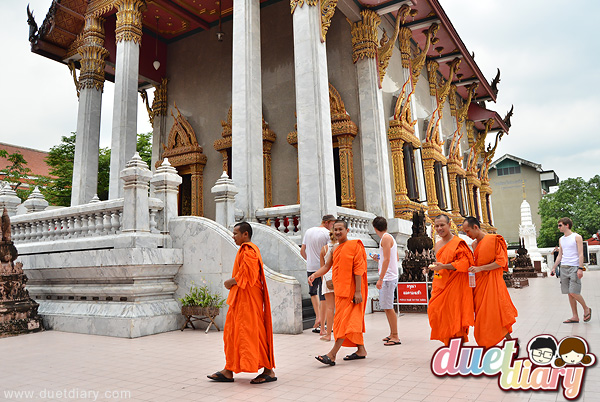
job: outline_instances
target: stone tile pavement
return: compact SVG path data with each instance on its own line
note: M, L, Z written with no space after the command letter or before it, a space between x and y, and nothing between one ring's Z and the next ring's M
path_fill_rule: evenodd
M342 348L335 367L324 366L315 360L314 356L328 351L330 344L319 340L319 336L308 331L298 335L275 335L275 351L277 382L261 385L248 384L253 374L241 373L234 383L215 383L206 379L206 375L222 368L224 364L222 333L185 330L134 339L125 339L50 331L16 337L0 339L0 400L15 401L23 400L62 401L68 400L129 401L344 401L486 401L545 401L564 400L561 391L538 392L501 392L496 378L435 377L430 370L431 357L441 343L429 340L428 316L421 314L406 314L399 318L401 346L383 347L380 339L387 334L387 322L382 312L366 316L367 332L365 336L368 359L346 363L340 359L351 349ZM562 324L570 315L567 297L560 294L559 282L554 278L530 279L530 287L509 290L519 311L519 317L513 333L519 337L524 347L533 336L545 333L553 334L559 340L566 335L578 335L587 339L593 351L600 357L600 272L586 272L582 293L593 310L591 323ZM584 391L580 401L600 401L600 369L593 367L586 372ZM520 357L526 356L526 351L520 351Z

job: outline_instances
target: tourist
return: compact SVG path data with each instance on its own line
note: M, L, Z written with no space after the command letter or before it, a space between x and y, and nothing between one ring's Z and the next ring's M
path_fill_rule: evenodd
M364 336L365 328L364 319L368 290L366 253L361 240L347 240L348 230L346 221L339 220L334 223L334 232L339 244L333 249L332 272L332 277L335 294L335 311L333 333L336 342L327 354L315 357L322 363L333 367L336 363L336 356L341 346L350 347L357 347L357 351L344 357L344 360L357 360L366 358L367 352L364 346ZM326 273L330 268L326 266L321 268L309 277L309 283Z
M385 346L401 345L401 343L398 335L397 316L393 308L394 295L398 282L398 268L397 245L393 236L387 233L387 222L385 218L378 216L373 220L372 224L376 233L380 238L379 255L371 255L374 260L378 261L379 278L376 284L377 289L379 289L379 300L380 308L384 310L390 329L390 334L383 339Z
M310 228L305 232L300 252L302 256L307 262L307 277L321 268L320 261L320 251L328 243L331 230L336 219L333 215L325 215L322 219L321 226ZM313 327L313 333L321 333L321 336L325 335L325 327L321 328L320 306L320 302L325 300L322 294L322 281L320 277L311 284L309 284L309 293L316 318Z
M512 326L516 321L517 311L512 302L503 278L503 272L508 270L507 246L503 237L496 234L488 234L481 230L479 219L472 217L468 217L463 222L462 229L474 242L474 264L469 268L469 272L475 273L476 285L474 289L474 303L475 315L474 336L478 345L488 348L494 346L504 339L511 339Z
M553 249L553 253L554 261L556 261L558 257L559 253L559 247L557 246ZM559 263L556 269L556 276L558 280L560 277L560 265ZM550 275L552 276L555 274L553 273Z
M219 382L234 382L233 373L248 372L258 372L260 368L264 368L263 372L251 380L251 384L259 384L278 380L274 372L273 334L270 302L261 255L257 246L251 242L252 228L247 222L242 222L235 225L233 232L233 238L236 244L240 246L235 259L231 278L225 281L224 285L229 291L227 302L229 308L227 313L223 336L226 361L224 369L209 376L209 379Z
M435 271L432 287L431 298L429 302L428 313L431 330L430 339L442 341L447 347L451 338L461 338L465 343L468 339L468 330L474 323L473 290L469 287L468 268L474 264L471 250L464 240L450 232L450 220L448 216L443 214L436 217L434 221L434 227L441 240L435 243L436 261L429 269Z
M320 337L320 340L325 341L330 341L333 328L335 305L335 297L332 276L332 272L329 268L332 266L333 248L337 241L332 231L330 233L330 242L322 248L320 256L321 258L321 267L327 266L328 271L322 276L322 293L325 297L325 301L320 303L321 305L321 317L323 317L323 324L326 325L326 334Z
M559 253L552 269L551 275L553 276L559 263L561 267L561 290L563 294L568 294L572 313L572 317L562 322L565 323L579 323L579 318L577 308L577 303L582 305L584 313L584 322L590 322L592 315L592 310L587 305L581 294L581 281L585 268L583 264L583 244L582 237L571 230L573 224L571 219L565 217L558 220L558 229L563 235L559 240Z

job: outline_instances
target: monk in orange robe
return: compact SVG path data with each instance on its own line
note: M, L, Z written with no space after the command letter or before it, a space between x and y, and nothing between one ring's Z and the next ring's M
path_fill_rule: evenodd
M464 232L471 238L475 240L474 263L468 270L476 274L476 286L474 290L475 323L474 334L478 345L488 348L497 344L504 338L511 340L512 326L516 321L518 314L517 310L513 304L503 278L503 272L508 270L507 246L502 236L494 234L488 234L480 229L480 223L475 217L467 217L462 226Z
M343 358L346 360L357 360L366 358L367 352L364 346L363 335L365 331L364 318L368 291L367 276L367 261L364 246L360 240L348 240L347 236L349 232L346 221L338 220L333 226L334 234L338 240L338 244L333 251L333 257L321 268L309 277L310 284L317 277L324 275L331 267L335 298L335 310L333 331L335 343L329 353L316 357L321 363L334 366L337 353L342 346L349 347L357 347L357 351Z
M464 240L450 233L450 219L445 215L440 215L434 219L435 230L442 239L436 243L435 248L437 262L429 268L435 271L432 287L431 297L428 308L428 313L431 330L430 339L442 341L445 345L449 345L450 339L461 337L465 343L468 339L468 328L474 324L473 290L469 287L468 272L469 267L473 265L473 258L471 250Z
M260 368L264 368L263 372L250 382L254 385L278 380L274 372L273 334L270 301L264 272L262 259L258 247L250 241L252 236L252 227L246 222L240 222L233 229L233 239L240 248L237 253L233 268L232 277L224 282L224 286L230 290L227 301L229 307L224 328L224 347L226 359L225 369L208 376L209 379L220 382L234 382L233 373L248 372L258 372Z

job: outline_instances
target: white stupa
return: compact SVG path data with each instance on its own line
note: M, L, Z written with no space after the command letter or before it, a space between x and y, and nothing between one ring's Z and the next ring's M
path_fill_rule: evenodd
M519 235L524 241L525 248L527 249L532 262L539 261L542 263L542 270L547 270L547 266L537 246L537 236L535 224L533 224L530 204L524 199L520 207L521 213L521 223L519 226Z

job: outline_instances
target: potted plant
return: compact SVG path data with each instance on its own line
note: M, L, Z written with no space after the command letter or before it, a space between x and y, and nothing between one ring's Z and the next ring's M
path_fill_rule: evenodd
M187 327L188 323L195 329L192 321L200 320L210 323L206 331L207 333L211 325L215 325L218 331L219 329L213 319L218 316L220 308L224 305L225 299L221 294L211 291L209 287L203 279L204 284L198 287L193 281L189 291L184 297L179 299L182 304L182 315L186 316L186 321L181 330ZM191 317L200 317L193 319Z

